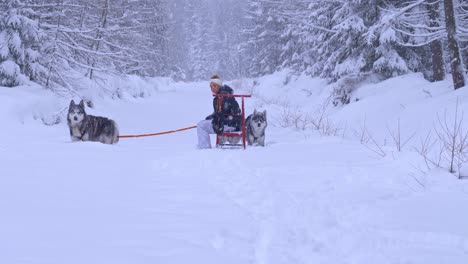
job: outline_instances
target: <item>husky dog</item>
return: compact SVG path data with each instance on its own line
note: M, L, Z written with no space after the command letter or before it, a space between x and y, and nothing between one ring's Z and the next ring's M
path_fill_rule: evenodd
M246 133L248 144L251 145L254 143L258 143L259 145L264 146L265 144L265 132L267 125L267 114L266 110L262 112L257 112L256 109L255 109L253 114L249 115L246 120Z
M107 144L114 144L118 142L118 138L119 132L116 124L113 120L103 117L88 115L86 114L83 100L78 104L71 100L69 107L67 118L71 139L73 141L96 141Z

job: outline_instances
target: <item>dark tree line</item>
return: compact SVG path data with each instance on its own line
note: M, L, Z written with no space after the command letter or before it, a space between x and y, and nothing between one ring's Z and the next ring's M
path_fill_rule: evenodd
M250 26L245 31L247 48L243 49L247 57L253 57L247 71L255 76L273 72L285 67L293 68L297 72L303 72L335 81L345 76L377 73L386 78L410 72L422 72L427 79L435 81L445 78L445 73L452 73L455 89L465 85L464 72L468 67L468 0L395 0L391 1L375 0L335 0L299 0L291 1L269 0L249 0L247 14Z
M164 72L165 55L163 51L166 40L166 12L161 0L2 0L0 6L0 67L1 85L10 86L18 85L24 79L34 80L49 88L58 86L72 88L73 80L84 76L90 79L98 79L101 74L123 74L154 75Z
M292 69L294 73L304 73L334 82L346 76L362 76L373 74L386 78L412 72L422 72L429 81L443 80L451 72L455 89L464 86L468 59L468 0L270 0L23 0L0 0L0 86L15 86L26 80L33 80L49 88L64 87L72 88L74 80L85 77L94 80L109 74L151 76L170 76L179 80L192 80L207 79L213 73L221 74L225 79L262 76L285 68Z

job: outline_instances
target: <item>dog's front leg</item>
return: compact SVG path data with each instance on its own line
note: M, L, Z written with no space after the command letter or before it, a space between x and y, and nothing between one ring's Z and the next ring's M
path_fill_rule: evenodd
M83 134L81 139L84 141L89 141L89 134L87 133L85 133Z
M248 133L247 138L248 145L252 145L253 144L255 139L253 135L249 134Z
M80 137L72 136L71 137L72 142L81 141L81 138Z
M258 144L264 147L265 143L265 136L262 136L257 139Z

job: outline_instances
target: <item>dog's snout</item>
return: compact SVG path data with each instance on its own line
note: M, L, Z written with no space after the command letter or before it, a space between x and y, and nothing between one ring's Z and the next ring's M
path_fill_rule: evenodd
M261 123L258 123L257 126L260 127L261 127Z
M72 118L76 121L78 121L78 120L77 116L75 116Z

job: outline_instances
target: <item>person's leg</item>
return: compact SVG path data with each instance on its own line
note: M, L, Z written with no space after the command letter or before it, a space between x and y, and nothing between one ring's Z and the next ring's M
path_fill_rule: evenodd
M212 127L212 123L211 120L201 120L197 125L198 145L196 146L200 149L207 149L211 148L210 134L214 134L214 131Z
M212 121L210 120L201 120L197 125L198 145L196 146L200 149L207 149L211 148L211 145L210 134L215 134L215 133L212 126ZM224 127L224 131L229 132L235 131L235 127L230 127L225 125Z

